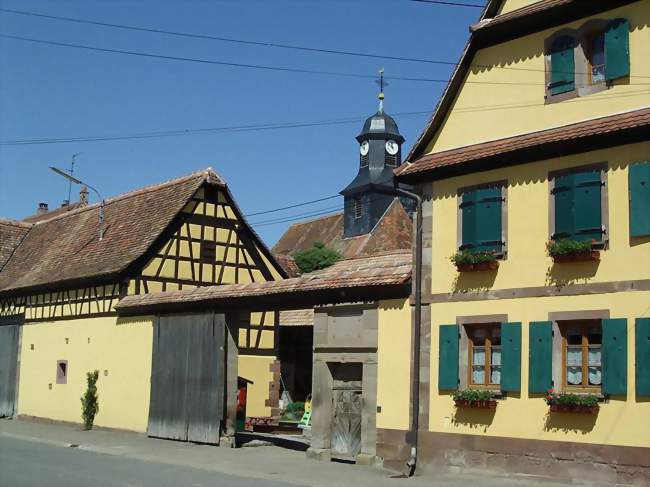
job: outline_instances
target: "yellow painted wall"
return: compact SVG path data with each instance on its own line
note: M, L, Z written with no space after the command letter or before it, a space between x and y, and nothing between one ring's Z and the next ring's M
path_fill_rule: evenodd
M527 164L451 178L433 183L432 294L459 291L561 285L568 283L587 283L643 279L650 279L650 239L639 239L631 242L629 236L628 166L631 162L648 160L650 141ZM548 208L551 195L547 178L549 171L599 162L608 162L609 248L601 252L600 264L552 265L552 260L547 255L545 245L549 238ZM501 262L495 278L493 273L458 273L449 258L457 251L457 236L458 188L507 179L507 259Z
M248 384L247 391L247 407L246 412L247 416L262 417L269 417L272 409L264 404L269 397L269 385L273 378L273 374L270 369L271 364L277 359L275 357L263 356L240 355L238 359L238 375L253 382L253 384Z
M411 340L411 308L407 299L379 301L378 327L378 352L377 405L381 407L381 412L377 412L376 423L378 428L407 430L409 426L410 408Z
M95 425L146 432L149 410L153 319L149 317L128 318L102 317L23 325L20 354L20 368L18 414L42 417L64 421L81 422L81 397L86 387L86 373L97 369L101 373L97 384L99 397L99 413L95 420ZM57 360L68 360L68 379L66 384L56 384Z
M597 295L542 297L519 299L443 303L431 305L432 331L431 335L430 418L430 431L547 440L553 440L616 445L650 447L650 402L645 398L637 399L635 395L634 357L634 318L650 316L650 292L640 291ZM627 398L616 396L601 405L598 415L567 414L563 419L548 421L548 408L542 396L530 398L527 391L528 361L528 323L532 321L547 320L549 312L609 309L612 318L628 318L628 371ZM455 324L457 316L507 314L509 321L522 322L522 389L520 397L510 393L507 399L499 401L493 417L487 411L456 409L450 394L446 392L442 394L438 392L438 324Z
M540 0L504 0L498 12L499 15L533 4L538 2Z
M472 65L489 67L471 68L448 116L438 133L429 143L426 152L435 152L568 124L593 118L636 109L650 105L650 39L650 0L643 0L604 13L479 50L472 61ZM619 17L627 18L630 22L630 85L618 84L612 88L599 93L561 102L544 105L545 83L544 40L563 27L578 28L591 18L612 19ZM516 84L474 84L474 82L520 83Z

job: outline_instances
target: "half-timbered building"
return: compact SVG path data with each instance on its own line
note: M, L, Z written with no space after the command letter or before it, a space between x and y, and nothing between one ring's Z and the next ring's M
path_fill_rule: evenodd
M76 204L51 214L45 213L21 222L0 219L0 416L25 415L79 423L81 411L79 401L88 371L99 370L100 411L95 424L145 432L151 425L150 412L160 409L154 385L167 384L161 393L182 396L201 404L204 391L170 391L170 382L197 384L205 368L225 367L225 361L211 355L224 353L224 337L212 339L226 329L219 317L191 326L168 326L151 315L125 319L118 317L114 307L124 296L183 291L203 286L272 281L286 277L285 271L247 223L224 180L210 168L177 179L110 198L102 204ZM276 373L278 313L262 309L250 314L237 316L236 328L229 330L238 349L237 370L250 381L248 396L249 415L270 416L269 397L278 389ZM188 423L181 439L207 440L200 436L187 436Z

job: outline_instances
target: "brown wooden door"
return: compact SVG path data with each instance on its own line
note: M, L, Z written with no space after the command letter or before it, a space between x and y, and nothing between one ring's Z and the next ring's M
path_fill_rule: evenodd
M362 390L359 388L336 388L333 390L334 400L334 408L332 425L331 448L331 453L333 457L338 458L354 460L361 449L362 399Z

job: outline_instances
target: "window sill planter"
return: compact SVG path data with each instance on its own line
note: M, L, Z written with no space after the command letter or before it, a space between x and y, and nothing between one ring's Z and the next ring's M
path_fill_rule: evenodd
M599 410L599 405L594 406L576 405L570 405L550 404L550 412L560 413L597 414Z
M597 250L585 250L587 251L571 252L573 253L556 254L551 256L554 263L586 262L593 261L600 261L600 252Z
M497 270L499 266L499 262L495 260L496 261L491 261L475 263L471 264L456 264L457 272L476 272L493 270Z
M466 400L458 399L454 401L456 408L465 408L488 409L496 409L497 404L497 400Z

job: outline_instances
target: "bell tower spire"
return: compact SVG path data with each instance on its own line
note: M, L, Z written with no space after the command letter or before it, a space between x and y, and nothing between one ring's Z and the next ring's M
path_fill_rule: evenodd
M394 169L401 164L401 147L405 139L400 133L396 122L392 117L384 112L384 90L387 84L384 78L384 69L382 68L376 81L380 89L378 96L380 109L366 120L360 133L356 138L359 144L359 156L358 173L354 179L341 193L344 197L344 238L353 237L370 233L394 199Z
M379 106L378 113L382 114L384 110L384 97L385 99L384 88L389 85L384 78L384 68L382 68L378 71L379 79L375 81L380 87L380 91L378 95L379 102Z

